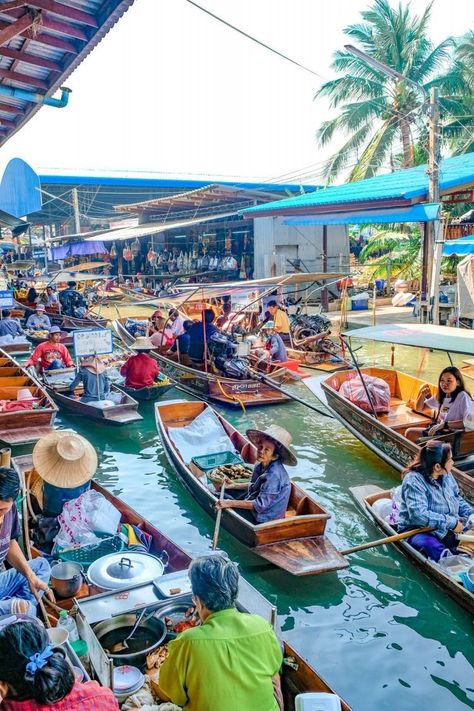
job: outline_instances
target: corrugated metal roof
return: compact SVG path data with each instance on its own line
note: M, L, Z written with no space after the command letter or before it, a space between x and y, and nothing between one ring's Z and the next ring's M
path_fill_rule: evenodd
M18 88L45 96L51 96L61 87L66 79L94 48L134 2L133 0L62 0L25 0L24 4L3 11L0 4L0 84L12 88ZM8 112L9 97L0 95L0 147L41 108L42 104L15 98L14 105L22 110ZM13 30L16 23L20 23L14 36L9 40L1 34Z
M328 212L331 207L340 211L342 205L364 204L365 209L368 202L387 201L398 201L408 204L426 199L428 191L428 165L423 165L410 169L406 169L356 182L324 188L308 194L262 205L244 210L244 214L253 215L257 213L262 215L277 214L310 214L318 212ZM474 184L474 152L467 154L445 159L440 164L440 191L445 193L469 184ZM374 203L374 208L379 206Z

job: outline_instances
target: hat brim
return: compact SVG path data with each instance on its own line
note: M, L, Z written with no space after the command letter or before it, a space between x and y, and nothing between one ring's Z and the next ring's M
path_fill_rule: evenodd
M289 466L296 466L297 462L297 458L290 449L272 436L261 430L253 429L248 429L245 434L251 442L256 446L258 446L259 441L263 438L273 441L278 446L281 462Z
M32 453L34 469L45 482L60 488L76 488L92 479L97 469L98 461L96 450L85 438L68 430L53 431L37 441ZM61 438L72 434L81 439L84 446L84 453L78 460L68 461L62 458L57 451L57 445Z

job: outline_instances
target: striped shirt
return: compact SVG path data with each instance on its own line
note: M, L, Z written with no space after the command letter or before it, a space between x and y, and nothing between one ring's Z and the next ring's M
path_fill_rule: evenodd
M416 527L429 526L434 528L433 533L441 539L451 530L456 527L459 520L466 520L474 511L474 507L464 500L460 493L456 480L451 473L443 475L436 480L432 477L426 478L420 473L416 471L408 471L403 480L401 493L402 501L399 516L398 526L400 531L408 530L412 526Z

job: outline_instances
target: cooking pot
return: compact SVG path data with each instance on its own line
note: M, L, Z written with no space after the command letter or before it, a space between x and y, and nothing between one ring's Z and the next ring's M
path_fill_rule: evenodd
M75 596L81 588L83 577L82 578L83 570L82 565L75 562L69 561L59 563L53 566L51 572L51 585L59 597L66 598Z
M164 561L150 554L130 551L124 551L110 554L102 557L93 562L88 571L88 578L91 583L106 590L117 590L148 583L163 574L167 561L167 557ZM162 555L167 555L163 550Z
M116 652L107 651L110 647L121 643L130 633L137 620L137 614L130 613L128 614L118 615L98 623L94 628L94 632L99 642L115 665L122 665L143 666L146 662L146 656L160 646L165 638L167 633L166 625L162 620L155 617L144 618L139 624L131 639L128 640L129 648ZM139 649L140 641L144 636L143 647Z

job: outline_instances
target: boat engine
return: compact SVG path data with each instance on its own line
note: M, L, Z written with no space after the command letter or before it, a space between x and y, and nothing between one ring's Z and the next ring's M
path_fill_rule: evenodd
M330 331L331 323L329 319L322 315L306 315L300 314L295 316L292 322L291 327L293 337L298 340L313 336L326 331Z
M214 365L220 371L227 377L238 379L247 378L248 366L247 360L237 357L238 343L228 334L220 332L212 335L207 342L208 353Z

